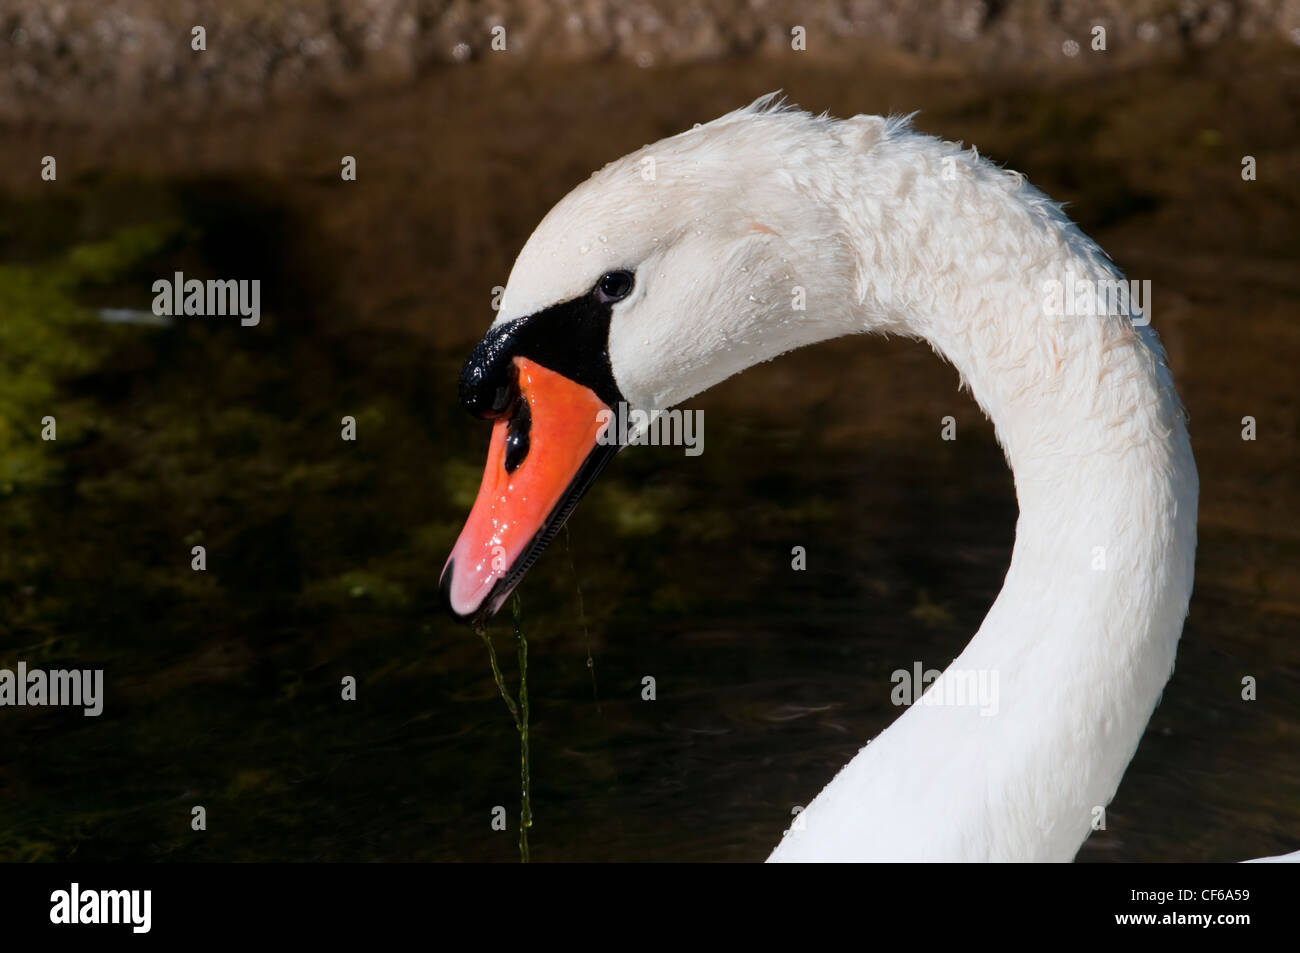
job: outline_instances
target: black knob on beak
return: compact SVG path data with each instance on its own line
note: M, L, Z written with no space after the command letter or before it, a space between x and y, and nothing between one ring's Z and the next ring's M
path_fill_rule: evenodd
M517 397L517 370L513 363L513 324L493 328L476 346L461 373L459 387L459 398L465 409L475 416L491 419L500 417L507 413Z

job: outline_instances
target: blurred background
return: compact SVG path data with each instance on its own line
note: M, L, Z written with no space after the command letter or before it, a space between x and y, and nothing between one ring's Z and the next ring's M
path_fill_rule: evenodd
M477 637L442 614L436 579L477 489L489 431L457 406L456 377L525 238L550 206L605 161L778 90L814 113L913 113L918 130L974 144L1061 201L1130 276L1153 281L1153 313L1189 415L1202 483L1197 583L1175 673L1116 798L1080 860L1233 860L1300 848L1300 421L1295 370L1300 360L1300 4L1293 2L767 2L370 0L366 2L0 2L0 666L104 668L105 713L16 707L0 712L0 858L8 860L517 860L518 742ZM784 357L704 394L705 454L641 447L619 456L521 587L532 705L534 860L760 860L834 771L899 713L889 702L892 670L947 665L978 626L1006 571L1017 516L1012 482L992 433L950 369L917 343L849 338ZM149 321L153 281L172 276L261 279L262 320L254 329L226 317ZM507 614L492 625L510 683L516 675ZM938 440L943 415L957 417L958 441ZM790 571L793 545L807 547L808 571ZM207 807L208 831L190 831L193 805ZM43 416L57 418L58 442L39 439ZM340 440L341 416L356 417L357 441ZM190 570L193 545L207 548L207 572ZM340 701L340 679L357 678L357 701ZM1258 701L1240 700L1244 676L1258 678ZM1244 415L1257 418L1257 441L1240 439ZM341 157L356 157L356 181L340 179ZM495 805L505 806L509 831L489 827ZM640 700L645 675L657 679L657 701Z

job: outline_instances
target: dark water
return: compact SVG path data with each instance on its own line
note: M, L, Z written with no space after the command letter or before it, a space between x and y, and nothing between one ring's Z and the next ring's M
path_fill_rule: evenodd
M1297 100L1279 82L1295 59L1262 66L1175 67L1039 89L1010 81L977 88L928 79L695 67L675 74L609 69L515 77L474 68L405 95L210 123L144 123L130 135L94 127L14 130L61 156L60 186L40 187L7 148L0 225L0 666L105 668L106 713L8 708L0 719L0 857L12 860L516 860L519 746L477 638L441 614L435 581L476 490L488 432L455 404L455 375L521 242L553 200L607 159L781 85L805 105L840 112L925 108L921 128L974 142L1063 199L1133 276L1153 278L1161 328L1191 418L1203 489L1197 587L1175 674L1106 820L1080 859L1235 859L1300 847L1300 713L1297 332ZM840 765L893 719L889 674L918 660L938 668L958 653L998 591L1013 542L1015 496L999 448L953 374L919 345L863 339L833 342L756 369L704 396L705 454L642 447L620 454L570 522L572 566L560 538L521 586L532 708L534 860L759 859ZM263 323L242 329L235 319L180 319L166 329L103 324L97 308L149 308L151 282L178 269L190 275L261 278ZM505 617L491 626L513 684L511 625ZM1236 171L1244 151L1260 156L1261 180L1244 187ZM665 82L699 92L690 106L655 96ZM359 154L358 182L337 181L341 154ZM1241 415L1257 416L1261 438L1241 442ZM58 418L57 443L38 440L43 415ZM943 415L957 416L959 440L938 440ZM1242 676L1258 678L1259 701L1240 701ZM207 547L208 571L190 570L191 546ZM807 547L808 571L790 570L792 546ZM207 808L208 831L190 831L190 809ZM356 443L339 439L343 415L357 419ZM494 806L506 808L509 831L490 829ZM357 701L339 699L344 677L357 678ZM656 701L641 700L644 677L656 679Z

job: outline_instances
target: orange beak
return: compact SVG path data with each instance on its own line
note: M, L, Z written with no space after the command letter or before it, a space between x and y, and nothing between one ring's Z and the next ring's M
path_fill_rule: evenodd
M618 447L599 441L610 408L592 390L529 359L513 357L518 394L510 411L494 422L485 469L478 494L465 525L442 572L440 587L446 605L458 619L477 621L495 614L571 513L577 503Z

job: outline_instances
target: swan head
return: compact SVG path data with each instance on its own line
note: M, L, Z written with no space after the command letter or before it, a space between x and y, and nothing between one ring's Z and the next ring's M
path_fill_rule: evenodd
M562 199L544 218L521 250L500 301L500 313L465 365L460 382L461 401L471 413L494 420L486 468L478 497L440 578L444 601L456 618L481 619L497 611L619 446L606 440L610 412L652 412L673 406L755 363L830 336L853 292L838 213L802 186L815 178L809 165L830 121L760 103L642 149L606 166Z

